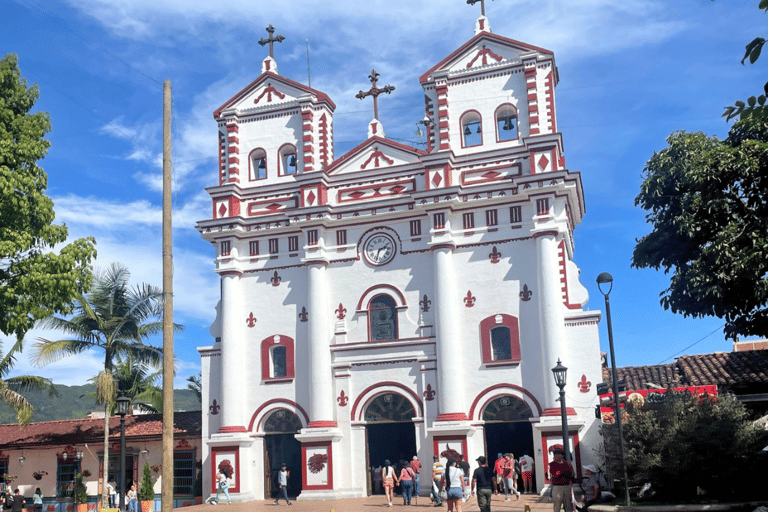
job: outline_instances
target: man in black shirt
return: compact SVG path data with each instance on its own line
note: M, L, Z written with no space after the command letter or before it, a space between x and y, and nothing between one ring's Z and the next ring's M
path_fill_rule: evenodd
M493 469L488 467L486 457L481 456L476 459L479 466L473 473L471 489L473 494L476 494L480 512L490 512L491 508Z

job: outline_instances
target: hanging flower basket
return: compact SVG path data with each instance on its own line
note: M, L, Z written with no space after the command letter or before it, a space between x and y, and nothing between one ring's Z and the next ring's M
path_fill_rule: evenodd
M8 485L10 485L17 477L17 475L11 474L4 474L3 477L3 481Z
M44 477L42 476L48 475L48 472L46 471L36 471L34 472L33 473L33 477L34 479L39 481L40 480Z

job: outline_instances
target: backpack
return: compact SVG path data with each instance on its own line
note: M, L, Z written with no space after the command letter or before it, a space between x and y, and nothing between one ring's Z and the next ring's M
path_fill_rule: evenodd
M8 494L6 498L5 505L7 508L11 508L13 506L14 502L14 498L12 494Z

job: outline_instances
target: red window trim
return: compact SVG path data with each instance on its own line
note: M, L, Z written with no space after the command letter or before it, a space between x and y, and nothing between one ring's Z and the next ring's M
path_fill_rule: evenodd
M262 377L262 381L284 382L293 380L295 376L294 347L294 340L287 336L279 335L279 343L274 343L275 335L265 338L261 343L261 355ZM272 377L270 370L271 361L270 350L276 346L286 346L286 375L281 377Z
M519 323L518 318L505 314L495 314L485 319L480 322L480 329L482 353L482 362L485 364L494 365L500 363L519 363L521 360L521 354L519 334ZM491 343L491 328L502 326L509 328L510 334L510 348L511 358L506 360L494 360ZM501 322L497 322L496 317L500 317Z

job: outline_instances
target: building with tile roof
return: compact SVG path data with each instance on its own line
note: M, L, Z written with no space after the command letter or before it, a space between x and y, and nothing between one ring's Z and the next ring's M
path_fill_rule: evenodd
M27 425L9 424L0 425L0 475L16 475L11 487L18 488L30 504L35 488L39 487L45 497L46 512L66 512L73 509L72 493L75 474L87 470L92 474L86 480L89 508L95 508L100 492L100 478L103 466L103 417L31 423ZM127 486L140 480L145 461L153 468L154 489L158 500L161 487L160 467L162 456L162 414L127 415L125 419L126 443L126 472ZM174 412L174 474L175 506L194 503L193 489L197 468L201 459L201 411ZM120 417L111 417L110 423L109 475L119 480L120 432Z

